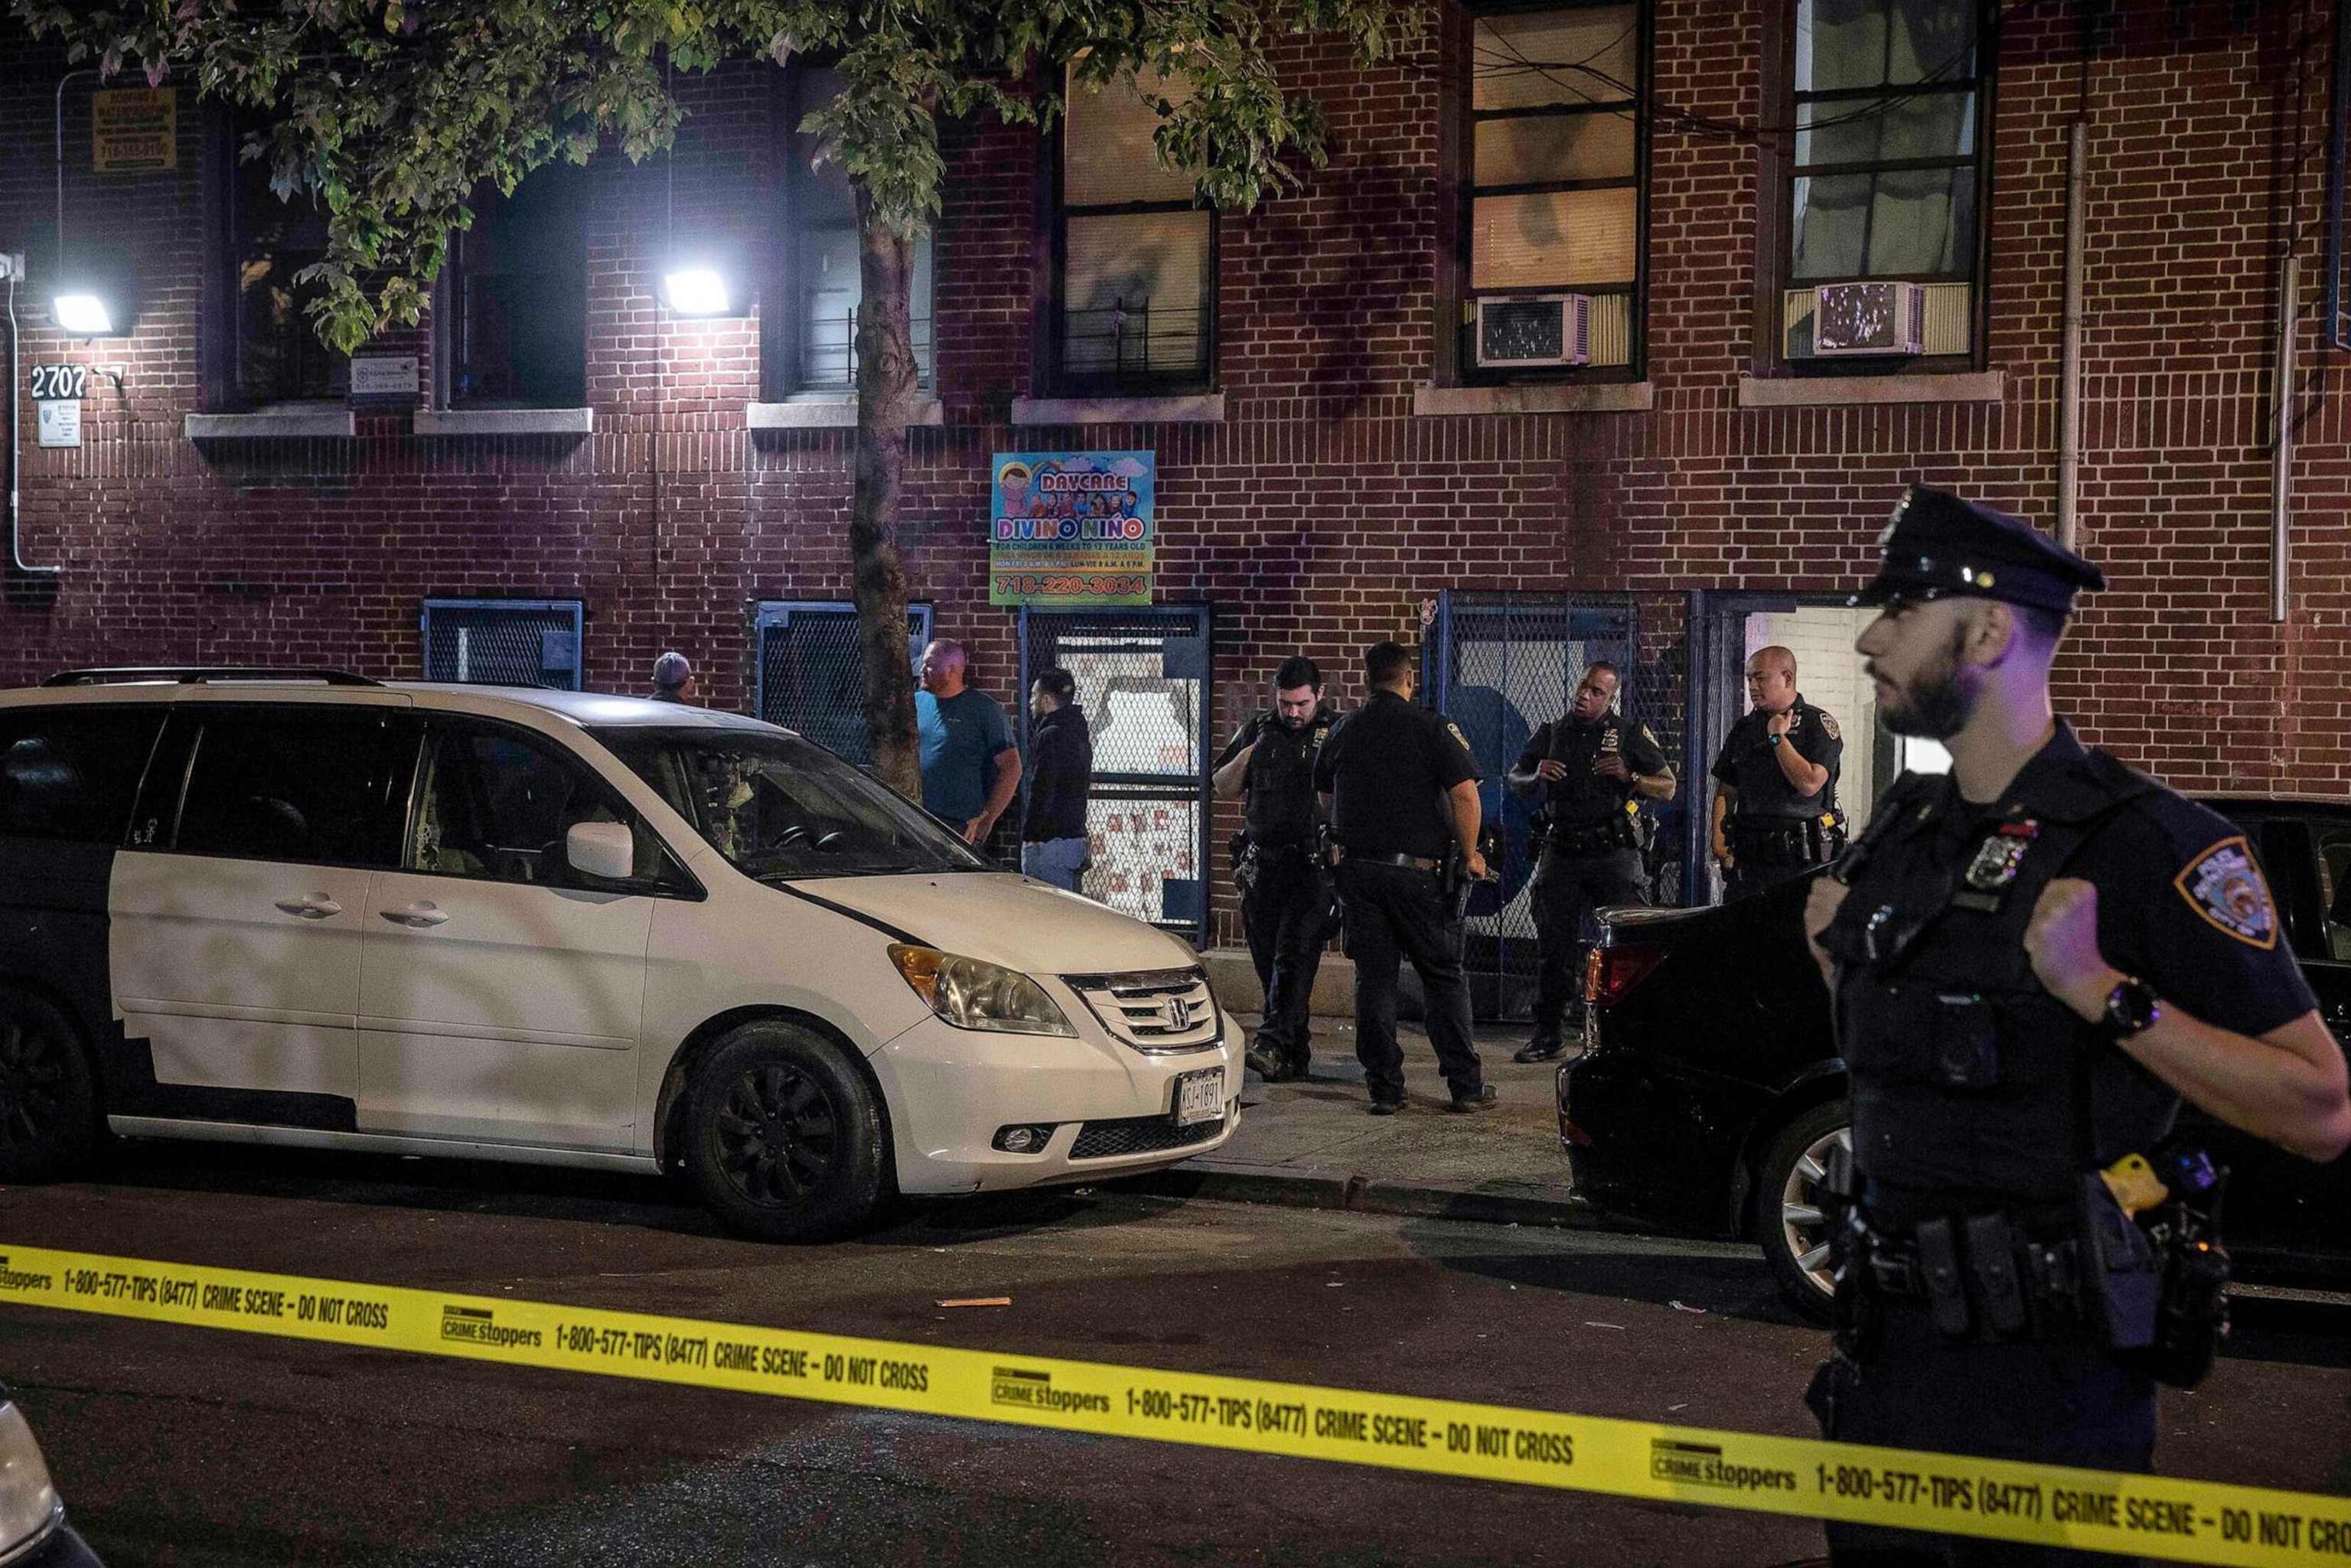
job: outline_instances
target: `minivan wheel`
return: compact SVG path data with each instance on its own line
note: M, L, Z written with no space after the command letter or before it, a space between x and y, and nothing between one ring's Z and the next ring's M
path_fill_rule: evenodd
M95 1087L89 1061L77 1032L62 1013L40 998L20 991L0 990L0 1182L46 1181L74 1174L88 1162L97 1140Z
M1831 1149L1842 1145L1850 1155L1852 1142L1851 1112L1846 1103L1841 1100L1813 1107L1793 1119L1778 1134L1758 1172L1755 1186L1754 1232L1783 1296L1801 1314L1825 1322L1833 1314L1834 1287L1828 1258L1830 1228L1817 1190Z
M695 1068L687 1085L684 1121L685 1173L704 1202L729 1229L755 1239L795 1242L824 1241L850 1233L872 1221L890 1188L881 1104L870 1083L837 1044L807 1028L773 1019L744 1025L724 1037Z

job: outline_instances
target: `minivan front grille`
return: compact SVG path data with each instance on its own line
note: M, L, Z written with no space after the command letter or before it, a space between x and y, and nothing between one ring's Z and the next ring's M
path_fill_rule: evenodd
M1082 1124L1068 1156L1075 1160L1148 1154L1184 1147L1214 1139L1227 1124L1222 1118L1200 1122L1177 1130L1169 1115L1159 1115L1091 1122Z
M1221 1035L1220 1019L1202 968L1194 967L1170 970L1062 977L1113 1038L1139 1051L1157 1054L1213 1049Z

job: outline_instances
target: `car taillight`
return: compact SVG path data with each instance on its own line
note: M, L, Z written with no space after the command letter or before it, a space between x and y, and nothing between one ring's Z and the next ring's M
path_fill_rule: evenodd
M1661 962L1665 955L1660 949L1634 947L1619 948L1595 946L1588 953L1583 997L1588 1006L1612 1006L1620 1002Z

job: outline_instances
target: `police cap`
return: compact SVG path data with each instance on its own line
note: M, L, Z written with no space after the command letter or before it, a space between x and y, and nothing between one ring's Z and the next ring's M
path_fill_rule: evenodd
M2106 587L2099 568L2058 545L2019 518L1926 486L1913 484L1896 506L1879 538L1882 563L1875 579L1850 601L1856 605L1879 605L1896 600L1916 601L1957 596L1985 598L2067 613L2077 590Z

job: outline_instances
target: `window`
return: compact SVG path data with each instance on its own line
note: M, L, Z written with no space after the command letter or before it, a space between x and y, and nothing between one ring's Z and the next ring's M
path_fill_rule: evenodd
M0 836L119 845L160 724L159 709L115 706L97 710L36 706L0 714Z
M1484 14L1470 20L1468 129L1462 140L1468 165L1460 247L1467 287L1461 365L1487 375L1632 362L1643 257L1646 7L1638 3ZM1573 313L1580 308L1586 326L1579 356ZM1555 303L1562 295L1583 297L1588 304Z
M255 708L204 716L191 765L173 844L180 852L233 858L388 868L398 863L414 749L414 728L405 716L368 706L340 708L282 709Z
M349 360L320 343L308 310L322 288L299 277L304 269L325 260L328 222L324 207L308 193L282 197L274 188L265 141L247 146L254 128L241 126L232 133L227 231L235 396L243 407L306 400L343 399L349 389ZM261 155L246 156L255 147L265 149Z
M1212 374L1215 339L1217 214L1194 204L1194 175L1161 166L1154 148L1160 99L1182 89L1145 70L1134 89L1117 80L1096 89L1068 78L1054 243L1057 307L1052 315L1054 381L1065 392L1170 391L1206 386Z
M759 718L795 730L861 767L872 761L863 712L862 653L858 643L855 605L839 601L762 601L757 614L758 661L755 706ZM918 602L907 606L910 664L919 668L922 648L930 640L932 605Z
M1815 329L1832 324L1819 287L1875 279L1919 287L1901 294L1918 311L1917 331L1898 333L1891 353L1967 354L1971 343L1983 175L1984 41L1975 0L1796 0L1792 80L1794 134L1788 201L1786 349L1792 358L1815 354ZM1840 296L1893 305L1895 292Z
M425 601L422 620L424 678L428 680L580 690L584 607L577 601L438 599Z
M565 841L571 827L581 822L622 822L631 827L635 842L635 874L648 880L661 875L667 862L660 840L607 785L547 742L498 727L452 727L436 732L426 764L409 869L424 873L572 889L609 886L569 866Z
M768 297L781 303L772 314L763 312L767 384L770 396L847 392L854 388L856 314L862 296L857 218L848 183L835 160L820 155L819 140L799 129L808 114L830 104L840 89L839 75L829 68L795 66L783 73L783 237L778 249L780 277ZM932 239L926 233L915 244L909 289L910 328L919 386L935 386Z
M586 403L586 225L590 176L584 167L559 161L533 172L507 197L486 182L469 204L475 214L472 228L452 233L441 311L441 350L448 368L448 401L453 407L576 407Z

